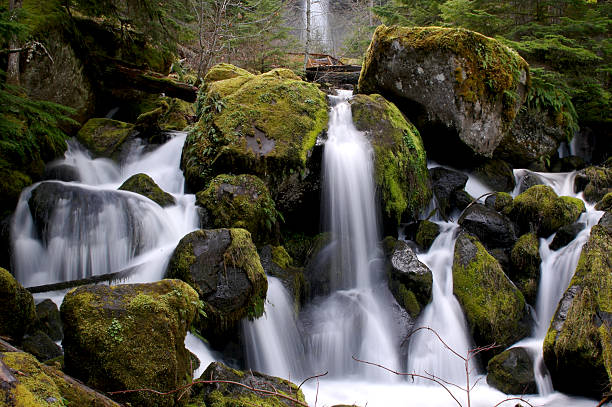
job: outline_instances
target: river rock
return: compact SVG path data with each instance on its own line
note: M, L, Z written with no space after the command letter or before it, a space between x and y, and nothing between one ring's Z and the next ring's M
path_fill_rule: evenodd
M520 194L524 192L533 186L538 185L542 185L546 182L536 173L530 171L526 171L519 181L518 192Z
M163 207L175 205L176 201L174 197L160 188L151 177L146 174L140 173L132 176L123 183L119 188L119 190L130 191L142 195L155 202L159 205Z
M516 241L516 237L513 224L507 217L484 205L480 204L474 204L465 210L459 219L458 223L464 229L474 235L488 248L510 248Z
M277 210L274 202L271 198L268 189L263 181L256 176L245 174L236 176L223 174L214 178L206 189L196 194L196 203L207 210L213 228L244 228L250 232L254 242L259 245L272 241L277 241L277 233L282 217Z
M253 318L262 315L267 291L267 280L250 233L243 229L214 229L212 230L198 230L183 237L177 246L170 260L166 274L166 278L178 278L189 283L198 293L200 299L203 303L203 310L206 316L199 319L198 324L203 333L220 334L232 329L243 318L247 316Z
M302 303L305 301L307 292L306 282L303 268L293 267L293 260L283 246L276 246L266 245L259 251L259 255L262 266L266 274L279 278L288 290L293 300L295 311L298 313Z
M487 197L485 200L485 205L496 210L496 211L501 213L505 213L506 208L511 208L513 202L513 198L509 193L501 192L495 192Z
M428 205L432 195L426 161L426 153L419 133L415 126L406 119L396 106L380 95L357 95L350 101L353 118L356 128L360 131L364 131L374 150L374 173L376 186L381 195L383 215L395 231L402 218L416 219L424 207Z
M540 237L546 237L558 230L560 227L574 223L585 209L584 202L576 198L564 196L560 197L555 193L551 187L543 185L537 185L530 188L516 197L513 202L513 206L509 212L509 216L519 227L521 233L527 233L533 230Z
M115 286L97 285L82 286L68 292L61 306L61 313L64 326L65 371L95 388L106 392L130 389L151 388L162 392L175 389L187 383L192 372L189 353L184 346L184 339L198 310L198 295L188 284L179 280L163 280L155 283L119 285ZM147 392L137 392L112 396L119 402L142 406L173 406L178 404L178 394L169 397Z
M537 290L539 285L541 258L539 252L539 241L535 233L528 233L520 237L512 249L510 257L511 263L509 276L514 281L525 297L526 301L530 304L535 305L537 297Z
M520 347L516 347L508 349L489 360L487 367L487 384L507 394L514 394L518 395L527 394L533 394L538 393L533 371L533 362L531 357L525 349Z
M35 332L25 335L21 343L21 348L25 351L35 356L39 361L43 362L63 355L62 350L46 333L39 331L35 331Z
M551 374L554 387L560 391L600 399L602 394L611 390L612 382L612 270L612 232L600 224L593 226L589 239L582 249L577 268L568 288L564 294L553 318L544 342L544 359Z
M431 301L433 279L431 270L424 264L419 261L415 253L405 242L398 240L396 243L395 248L391 257L391 268L389 280L389 288L397 301L414 319L418 316L423 308Z
M49 299L46 299L36 305L36 322L35 329L43 332L49 336L52 340L57 341L62 340L63 336L63 331L59 309L53 301Z
M478 177L491 188L495 191L502 192L511 192L515 186L515 180L512 168L508 163L502 160L488 160L487 162L475 169L475 172Z
M209 385L196 384L193 388L194 394L191 399L198 405L223 406L232 406L253 405L271 407L295 407L295 403L286 399L256 392L231 383L214 383ZM301 390L293 383L287 380L254 371L241 371L233 369L220 362L212 362L201 376L200 380L215 380L236 382L257 389L280 393L305 403L305 399Z
M612 210L612 192L608 192L595 206L596 211L597 210L604 211L608 211Z
M557 250L565 246L571 242L577 236L579 232L583 230L587 226L583 223L574 223L562 227L557 231L554 238L549 247L553 250Z
M34 301L32 295L6 270L0 267L0 336L7 337L16 342L20 341L23 335L27 330L35 322L36 316Z
M193 104L179 99L162 96L156 100L154 109L143 113L138 116L135 124L135 128L139 133L139 137L147 138L150 142L154 142L163 139L162 133L170 131L181 131L194 122L195 116L195 112Z
M457 171L447 169L443 167L436 167L429 170L432 181L433 192L437 200L440 213L444 218L448 218L454 205L453 195L455 192L463 190L468 180L468 176Z
M427 220L423 220L418 223L418 227L416 233L415 242L424 250L428 250L431 246L433 242L438 236L440 233L440 226L433 222Z
M69 164L61 163L51 163L45 167L45 171L43 175L43 180L58 180L68 182L77 181L81 180L79 172L77 167Z
M470 330L477 346L483 346L495 344L501 347L483 354L486 359L529 334L531 325L531 320L522 294L504 273L500 265L485 249L476 237L462 232L455 242L453 269L453 275L454 293L464 310Z
M602 167L589 167L577 173L575 180L574 188L575 192L584 191L584 198L591 203L595 203L599 201L608 193L612 192L612 168Z
M365 58L358 86L359 93L378 93L406 107L405 113L423 131L425 144L428 152L457 159L465 152L490 158L509 129L526 95L528 65L516 52L493 39L468 30L436 27L387 27L383 25L377 28Z
M92 118L85 123L77 133L77 140L82 144L96 157L103 157L117 159L120 153L122 147L134 130L134 125L127 123L115 120L103 118Z

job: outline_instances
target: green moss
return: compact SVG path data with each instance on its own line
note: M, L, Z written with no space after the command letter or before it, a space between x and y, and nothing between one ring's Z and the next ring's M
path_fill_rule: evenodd
M293 260L287 252L283 246L273 246L271 251L272 253L272 261L276 263L280 267L285 269L292 266Z
M403 283L402 285L400 282L399 289L400 304L413 318L417 318L421 311L421 308L417 299L414 293L406 288Z
M605 194L612 192L612 168L602 167L588 167L579 173L579 177L585 178L586 185L584 187L584 198L590 202L596 202L603 198Z
M96 156L100 156L112 158L131 133L135 125L106 118L93 118L86 122L77 134L77 139Z
M472 333L478 345L485 345L494 343L500 345L502 349L528 333L528 327L522 325L522 321L525 316L525 301L523 295L506 276L498 262L489 254L476 237L463 233L456 241L453 268L453 275L454 293L463 307Z
M8 337L15 341L19 341L30 325L34 323L36 316L34 301L32 295L6 270L0 267L0 297L2 300L0 303L0 335Z
M512 271L511 275L512 279L530 304L535 304L537 293L537 289L540 273L541 258L539 252L539 241L535 233L529 233L521 236L517 241L511 251L511 257Z
M513 200L512 196L508 193L504 192L495 192L495 200L494 209L501 213L506 213L506 209L511 209L512 207Z
M134 175L124 182L119 188L119 190L130 191L144 196L155 202L162 207L174 205L176 202L173 196L161 189L149 175L140 173Z
M608 211L612 210L612 192L608 192L595 206L596 211L597 210L604 211Z
M399 223L403 214L410 218L416 218L420 212L430 201L432 194L429 183L429 175L426 164L426 155L422 140L417 129L406 119L396 106L379 95L356 95L351 102L351 107L356 128L361 131L365 131L374 149L375 182L381 193L382 205L385 216Z
M230 64L225 63L221 63L211 67L204 77L204 81L209 83L238 77L252 77L253 75L247 71L243 69Z
M472 31L462 29L435 27L405 27L381 25L376 29L372 43L378 46L391 46L395 40L399 41L399 46L421 51L434 52L440 50L450 51L461 58L463 68L459 67L455 73L455 87L457 94L467 102L474 103L486 99L502 100L503 110L503 131L507 130L514 119L517 109L518 90L521 72L528 71L528 64L517 52L493 39ZM373 61L376 57L376 47L371 45L366 55L358 87L360 93L376 93L375 75L368 74L369 67L375 65Z
M558 197L551 187L543 185L535 185L516 197L513 202L512 208L508 212L511 219L518 223L522 231L526 232L531 231L535 231L538 236L545 237L550 235L561 227L575 222L578 218L581 212L585 210L584 204L578 199L567 197Z
M258 177L252 175L244 174L239 176L225 175L220 175L214 178L206 189L196 194L196 200L197 204L207 209L212 218L213 225L218 228L243 228L249 231L257 244L262 244L275 239L276 227L282 218L278 212L266 186Z
M185 170L187 181L195 190L200 189L216 174L227 172L255 174L263 178L271 189L276 184L273 179L282 179L287 172L304 170L308 153L315 144L316 138L326 128L328 117L325 95L313 84L298 80L284 72L275 70L267 74L255 76L244 75L211 83L206 90L206 96L202 104L200 120L188 137L184 148L182 165Z
M29 354L20 352L7 352L0 354L0 358L6 366L14 371L21 372L16 377L19 383L16 388L8 392L8 397L1 400L10 400L13 398L16 407L64 407L62 395L53 380L42 369L35 357ZM0 396L5 388L3 387L0 391Z
M418 245L424 249L428 249L431 245L440 232L440 226L430 221L424 220L419 223L415 240Z

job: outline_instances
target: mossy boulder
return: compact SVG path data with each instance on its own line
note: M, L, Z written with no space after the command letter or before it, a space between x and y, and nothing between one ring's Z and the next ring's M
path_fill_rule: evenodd
M257 76L238 71L237 77L232 75L226 79L228 68L224 66L220 75L210 73L200 101L200 119L188 137L184 146L181 166L184 171L188 187L194 191L202 190L215 175L226 173L247 173L257 175L265 181L274 197L294 181L290 176L295 173L304 178L308 157L318 135L326 128L328 117L325 95L313 84L302 81L289 70L277 69ZM214 73L220 71L213 66Z
M169 131L181 131L194 122L195 116L195 109L193 104L179 99L162 96L157 100L153 109L142 113L137 118L134 128L140 132L139 137L143 137L148 139L153 142L161 140L161 133Z
M521 291L529 304L535 305L537 297L537 290L539 283L541 259L539 252L539 241L535 233L529 233L521 236L512 249L510 257L511 261L510 276Z
M94 118L87 121L77 133L77 140L82 144L96 157L103 157L117 159L123 144L133 132L134 126L132 124L110 119L102 118Z
M608 192L595 206L596 211L597 210L604 211L608 211L612 210L612 192Z
M53 367L41 364L29 353L7 351L9 352L0 352L0 377L2 377L2 386L0 386L0 399L5 407L61 407L68 406L121 407L117 403L77 382Z
M507 394L533 394L538 393L533 371L533 362L529 353L524 348L516 347L504 351L489 360L487 367L487 384Z
M603 199L605 195L612 192L612 168L604 167L596 167L592 166L580 171L575 178L574 188L576 192L583 191L584 198L591 203L595 203Z
M523 295L504 273L498 262L486 250L477 238L466 233L461 233L455 242L453 269L453 275L454 293L464 310L470 330L477 346L483 346L495 343L503 349L530 334L530 320ZM485 352L485 357L500 352L499 348L490 352Z
M535 185L519 195L514 199L512 207L508 212L509 216L519 227L521 233L527 233L533 231L540 237L546 237L558 230L560 227L574 223L585 209L584 203L580 199L569 197L559 197L551 187L543 185Z
M441 153L445 149L454 151L450 155L459 155L459 151L491 158L493 152L509 129L525 98L528 79L528 65L516 52L493 39L464 29L433 27L387 27L383 25L377 28L365 57L359 81L359 93L379 93L407 108L405 112L422 131L428 152ZM446 131L431 131L423 130L428 127ZM448 140L441 139L443 133L447 133ZM422 130L420 124L427 125Z
M452 209L456 207L456 203L454 198L456 193L464 189L468 179L466 175L460 172L441 167L434 167L429 170L432 182L432 188L438 204L438 209L442 217L446 219L450 214Z
M513 198L509 193L503 192L496 192L486 198L485 203L487 206L492 208L501 213L505 213L506 208L511 208L513 202Z
M250 77L255 76L247 71L243 69L227 63L221 63L216 65L209 69L204 78L204 82L209 83L230 79L238 77Z
M215 229L211 230L199 230L186 235L178 244L170 260L166 274L167 278L178 278L188 283L198 292L206 317L200 318L198 325L203 333L222 334L233 328L244 317L254 318L262 315L267 291L267 280L254 244L248 231L244 229Z
M426 220L421 220L418 224L415 241L422 249L427 250L430 248L433 242L438 236L440 233L440 226L433 222Z
M277 228L282 218L279 214L264 182L254 175L245 174L236 176L223 174L216 177L212 180L206 189L196 194L196 203L207 210L213 228L242 228L248 230L256 245L276 240Z
M174 197L160 188L151 177L146 174L140 173L132 176L125 181L119 188L119 190L128 191L136 193L146 197L163 207L175 205L176 201Z
M294 309L297 315L303 302L305 301L308 289L304 274L304 269L293 265L293 260L283 246L276 246L266 245L259 251L259 255L262 266L266 274L272 276L279 278L283 284L289 291L293 299Z
M551 374L554 387L559 391L591 397L599 399L602 394L611 390L612 384L612 266L612 230L605 228L601 223L592 227L589 239L584 246L574 275L555 313L544 342L544 359Z
M496 160L488 160L483 164L475 169L475 173L481 180L495 191L502 192L511 192L515 186L515 180L512 168L508 163L502 160L494 159Z
M0 336L8 337L12 340L18 342L26 331L28 327L32 326L36 319L36 312L33 297L7 270L0 268Z
M459 225L465 230L476 236L488 249L499 248L508 248L513 246L516 241L516 236L513 224L506 216L482 204L477 204L472 205L463 212L458 221Z
M416 255L410 247L404 241L398 240L395 245L391 258L391 268L389 278L389 288L400 306L406 310L413 318L417 318L424 307L431 301L433 278L431 270L425 265L419 261Z
M383 216L397 226L403 217L411 219L417 218L422 209L429 204L432 194L426 160L426 153L419 133L415 126L410 123L394 104L388 101L380 95L355 95L350 102L354 122L357 129L364 132L374 150L375 183L380 192Z
M265 407L294 407L295 403L281 397L259 393L231 383L216 383L211 385L198 384L194 386L192 400L197 405L204 405L214 407L243 407L255 405ZM233 369L220 362L212 362L201 376L201 380L214 380L235 382L261 390L279 393L305 403L305 399L301 390L293 383L287 380L253 371L241 371Z
M60 309L64 328L64 335L65 368L66 372L95 388L106 392L130 389L148 388L163 392L175 389L189 382L192 373L189 351L183 346L186 333L197 314L198 304L198 295L188 284L179 280L163 280L155 283L110 286L102 285L88 285L71 290L65 297ZM172 406L177 404L179 395L167 397L147 392L138 392L112 396L119 402L142 406Z

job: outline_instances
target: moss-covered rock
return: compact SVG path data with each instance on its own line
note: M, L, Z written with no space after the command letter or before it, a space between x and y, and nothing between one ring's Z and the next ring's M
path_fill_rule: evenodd
M612 168L604 167L598 167L592 166L580 171L575 178L574 188L576 192L584 190L584 198L591 203L595 203L602 199L607 194L612 192Z
M254 242L260 245L267 242L276 240L277 228L282 218L279 214L264 182L256 176L246 174L234 176L222 174L212 180L206 189L196 194L196 203L207 210L211 219L212 226L216 228L243 228L250 232Z
M574 276L559 305L550 326L544 342L544 359L552 377L553 384L559 391L599 398L601 394L611 390L612 384L612 266L612 232L601 225L595 225L591 230L591 234L588 241L583 248Z
M417 318L424 307L431 301L433 278L431 270L425 265L419 261L416 255L408 245L404 241L398 240L391 256L391 267L389 279L389 288L400 306L404 308L413 318Z
M533 231L540 237L546 237L553 233L561 227L575 222L581 213L585 211L584 203L580 199L569 197L558 197L551 187L543 185L535 185L519 195L514 199L512 207L508 212L511 219L519 225L521 233L527 233Z
M36 305L36 320L35 329L46 333L52 340L57 341L61 340L63 337L63 330L59 310L56 304L51 299L45 299Z
M506 350L489 360L487 367L487 383L491 386L507 394L531 394L538 393L533 371L533 362L531 357L525 348L517 347Z
M280 279L288 290L293 299L294 309L297 315L303 302L306 298L308 287L307 287L303 268L293 266L293 260L283 246L274 246L266 245L259 251L259 255L262 266L266 274Z
M354 122L357 129L364 132L374 150L375 183L381 195L383 215L398 224L403 216L414 219L429 202L432 195L427 167L425 150L418 130L404 116L395 105L378 94L372 95L356 95L350 102Z
M276 396L270 396L255 392L238 385L230 383L218 383L211 385L203 385L199 384L194 386L194 394L192 403L199 406L204 405L212 407L245 407L254 405L265 407L292 407L296 405L293 401ZM230 368L219 362L212 362L201 376L201 380L217 380L234 382L266 391L277 392L304 403L305 399L303 394L294 383L287 380L253 371L241 371Z
M38 360L42 362L62 356L62 349L45 333L41 331L37 331L26 335L21 342L21 348L25 351L35 356Z
M160 188L151 177L146 174L140 173L132 176L123 183L118 189L121 190L133 192L142 195L155 202L159 205L163 207L175 205L176 201L174 197Z
M512 168L508 163L502 160L494 159L496 160L488 160L483 164L475 169L476 175L495 191L504 192L511 192L515 186L515 180Z
M153 109L142 113L137 118L135 128L140 132L139 137L144 137L154 142L161 138L161 133L167 131L181 131L194 121L195 117L195 109L193 104L179 99L162 96L157 100Z
M477 238L466 233L461 233L455 243L453 270L454 293L464 310L472 334L477 345L482 346L495 343L503 349L529 334L530 330L530 322L524 298L522 294L504 273L500 265L485 249Z
M98 157L116 158L122 145L128 138L134 129L134 125L127 123L115 120L103 118L94 118L87 121L77 133L77 139L93 154Z
M53 407L76 406L107 407L120 407L117 403L68 377L53 367L40 364L32 355L22 352L1 352L0 357L0 372L9 374L2 376L2 386L0 386L0 399L5 407ZM7 368L8 372L3 370L3 366Z
M511 259L510 278L514 281L525 297L526 301L534 306L537 298L537 288L539 284L541 258L539 252L539 241L535 233L528 233L520 237L512 249L511 254Z
M254 75L247 71L243 69L227 63L221 63L216 65L209 69L204 78L204 82L209 83L230 79L238 77L253 77Z
M317 136L326 128L328 117L325 95L313 84L302 81L289 70L276 69L258 76L239 72L236 76L217 80L217 73L210 75L200 109L200 120L186 140L181 165L185 173L187 185L194 191L202 190L215 175L225 173L248 173L260 176L266 183L274 196L282 191L291 173L302 173L306 168L307 158L316 141ZM228 70L225 66L219 78L225 78Z
M440 233L440 226L433 222L427 220L423 220L419 222L417 230L415 241L422 249L427 250L431 247L431 245Z
M248 231L243 229L215 229L213 230L199 230L186 235L178 244L170 260L166 274L170 278L178 278L190 284L198 292L206 316L199 319L198 324L203 333L221 334L236 326L239 320L245 317L257 317L262 314L267 290L267 280L254 244Z
M608 211L612 210L612 192L608 192L595 206L596 211L597 210L604 211Z
M2 164L2 160L0 160L0 193L3 198L0 202L0 216L6 216L15 210L21 191L32 183L32 180L30 176L20 171L9 168L9 165L3 166Z
M189 353L183 345L186 333L195 317L198 306L198 295L187 283L177 280L163 280L155 283L119 285L115 286L97 285L82 286L67 293L61 306L61 314L64 326L65 371L94 388L106 391L146 388L162 391L172 390L188 382L192 372ZM178 395L168 397L146 392L138 392L113 396L117 401L144 406L174 406Z
M528 79L528 65L516 52L493 39L468 30L436 27L387 27L383 25L377 28L365 58L359 82L359 93L379 93L388 98L415 107L405 112L417 125L429 122L441 124L440 128L454 129L452 142L478 155L490 157L502 138L508 131L526 95L525 89ZM438 147L431 150L448 149L449 145L440 142L440 132L423 132L426 146Z
M512 196L508 193L504 192L497 192L487 197L485 202L487 206L491 207L497 211L501 213L507 213L506 209L512 207L513 200Z
M35 322L36 316L34 301L32 295L6 270L0 267L0 336L8 337L15 341L19 341L28 328Z

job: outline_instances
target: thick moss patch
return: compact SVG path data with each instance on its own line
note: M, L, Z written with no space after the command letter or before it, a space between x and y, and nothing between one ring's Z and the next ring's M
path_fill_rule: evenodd
M293 172L300 172L305 169L307 156L314 145L318 135L326 128L328 117L325 95L313 84L299 80L291 71L277 69L265 74L255 76L242 73L228 79L207 82L199 108L200 120L188 137L183 150L182 167L185 171L186 181L192 190L201 190L215 175L223 173L248 173L260 176L271 189ZM216 76L211 74L211 81Z
M507 277L499 264L485 249L476 237L463 233L456 239L453 267L453 275L454 293L463 307L472 333L477 345L482 346L495 343L501 347L496 353L529 334L530 328L524 298L522 294Z
M34 323L36 319L36 312L33 298L31 294L15 280L15 278L6 270L0 267L0 336L5 336L10 338L15 341L19 341L28 327Z
M134 125L127 123L115 120L103 118L93 118L86 122L77 134L77 139L90 151L96 156L112 158L118 153L121 146L133 131Z
M119 188L119 190L130 191L144 196L155 202L162 207L168 206L176 204L174 197L160 188L148 174L139 173L134 175L124 182Z
M511 251L511 277L526 298L527 302L534 305L537 297L537 288L539 284L541 258L539 252L539 241L535 233L529 233L520 237L515 244Z
M238 176L226 175L219 175L212 180L207 188L196 195L197 204L207 209L212 218L213 226L219 228L242 228L249 231L255 243L261 244L274 239L277 224L282 218L277 211L274 202L271 198L267 186L257 177L252 175L244 174Z
M185 384L192 374L189 353L184 346L185 335L196 315L199 303L197 293L187 284L179 280L163 280L157 283L110 286L100 285L80 287L69 292L62 303L61 312L64 328L65 367L67 372L95 388L106 391L145 388L168 391ZM113 396L119 401L140 405L173 406L178 395L168 397L142 392Z
M356 95L351 101L353 120L357 129L365 132L374 150L375 182L381 194L383 214L399 223L403 214L410 218L416 218L420 212L429 202L432 195L426 161L426 153L419 133L415 126L410 123L393 103L386 100L380 95Z

